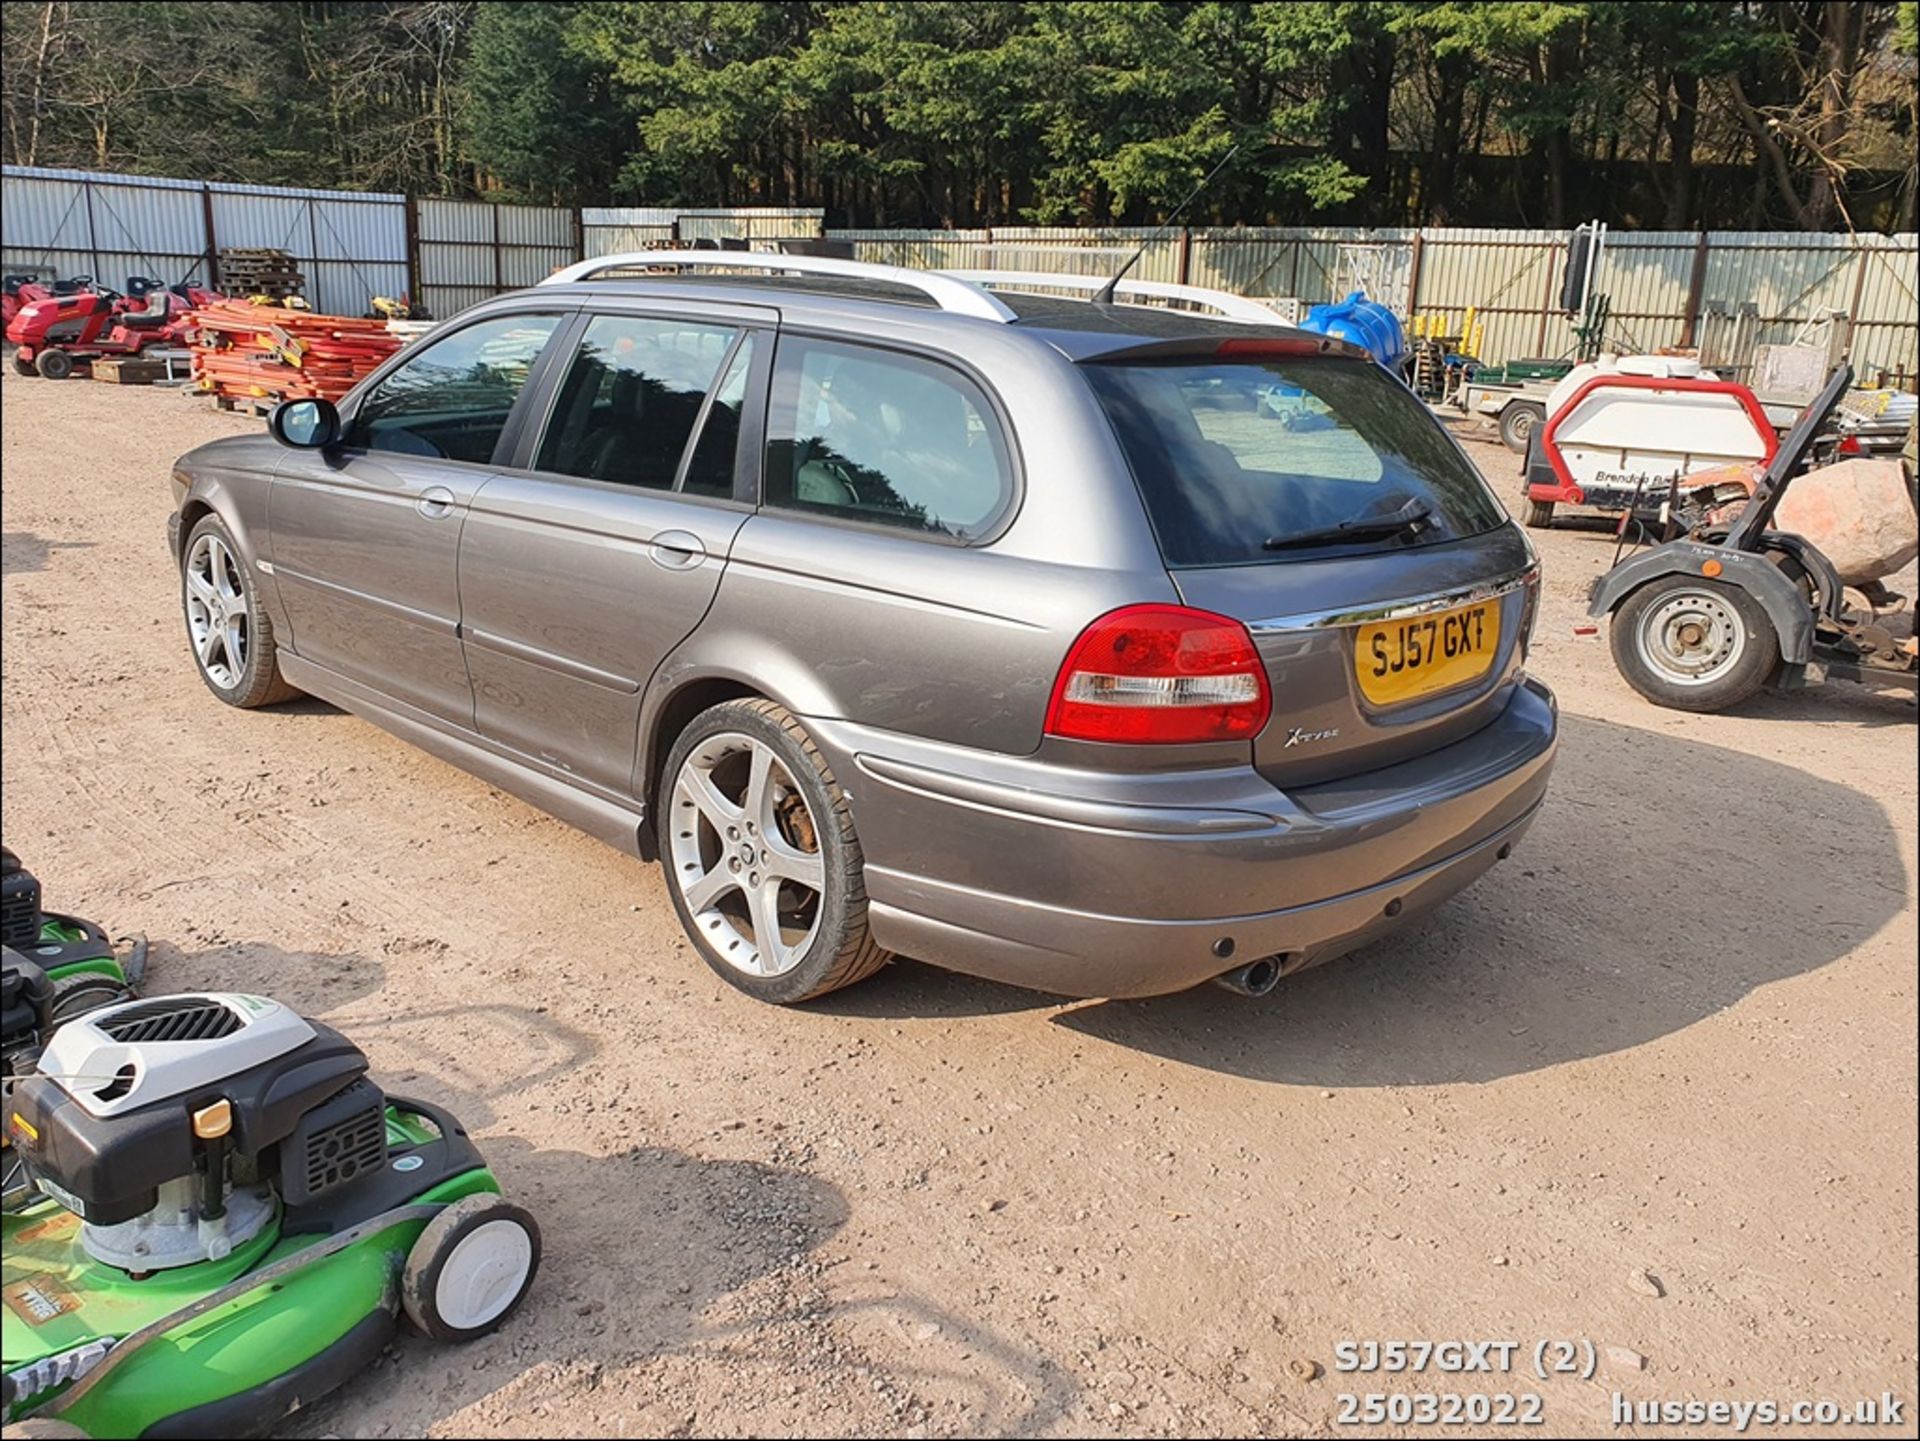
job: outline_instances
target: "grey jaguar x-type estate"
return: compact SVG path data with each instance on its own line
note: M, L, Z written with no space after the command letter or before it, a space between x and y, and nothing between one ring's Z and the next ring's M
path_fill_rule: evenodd
M1535 555L1456 445L1405 386L1353 349L1291 328L1239 297L1140 282L1087 300L1037 292L1085 288L1075 277L918 272L825 259L704 252L606 256L466 311L396 356L341 403L287 402L265 436L214 441L178 462L172 534L191 649L213 693L244 708L307 692L346 707L620 847L660 859L681 922L719 975L758 998L795 1002L862 978L898 952L981 976L1073 995L1138 996L1217 979L1245 992L1356 946L1458 891L1511 851L1541 805L1555 748L1556 704L1524 668L1540 583Z

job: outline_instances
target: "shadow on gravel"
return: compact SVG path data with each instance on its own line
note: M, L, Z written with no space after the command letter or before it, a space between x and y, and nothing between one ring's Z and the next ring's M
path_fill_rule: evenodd
M847 1205L837 1189L800 1172L749 1161L704 1160L675 1151L642 1146L604 1157L535 1147L516 1137L481 1137L480 1148L507 1196L531 1209L543 1229L543 1258L536 1283L522 1309L497 1334L463 1346L437 1345L403 1325L393 1346L367 1376L284 1422L276 1435L428 1435L444 1429L447 1419L476 1404L502 1434L539 1434L548 1406L588 1418L585 1435L685 1435L683 1420L698 1398L660 1385L662 1361L726 1335L713 1318L758 1308L757 1324L772 1325L797 1304L784 1278L801 1274L791 1258L803 1257L846 1225ZM444 1103L469 1126L480 1107L462 1091L428 1084L413 1088L421 1098ZM761 1355L754 1361L772 1371L774 1357ZM731 1392L723 1400L732 1411L741 1399ZM741 1375L742 1389L760 1378Z
M599 1041L531 1006L483 1003L442 1008L368 1014L365 1006L331 1011L322 1018L367 1049L380 1042L382 1054L403 1053L410 1059L405 1069L376 1065L375 1080L396 1092L433 1099L438 1091L456 1099L448 1102L470 1129L485 1129L506 1120L525 1125L526 1102L519 1097L552 1083L572 1084L583 1098L592 1099L593 1076L586 1068L600 1050Z
M277 1435L541 1434L549 1410L572 1418L573 1435L803 1434L880 1423L901 1428L930 1388L965 1395L969 1418L989 1434L1034 1434L1059 1421L1080 1394L1075 1380L1041 1356L932 1301L859 1282L842 1283L878 1295L828 1302L820 1249L848 1225L849 1202L835 1185L786 1164L702 1157L641 1145L606 1156L537 1147L516 1136L479 1136L479 1145L507 1196L532 1210L544 1232L541 1272L524 1307L498 1334L459 1348L432 1343L406 1327L371 1374L284 1423ZM470 1127L489 1103L427 1073L398 1089L445 1105ZM911 1337L913 1356L906 1364L867 1365L868 1341L889 1335ZM451 1420L472 1406L464 1426Z
M1564 716L1562 753L1544 811L1511 860L1402 934L1288 980L1260 1001L1240 999L1212 986L1153 1000L1096 1004L1061 1013L1055 1022L1120 1046L1255 1080L1322 1086L1422 1085L1489 1081L1638 1046L1709 1018L1771 982L1812 971L1848 955L1907 907L1909 890L1895 832L1866 775L1855 790L1786 765L1706 744L1577 716Z
M304 1015L326 1019L329 1010L378 993L384 984L384 964L357 953L294 952L269 943L239 942L190 951L163 937L151 940L146 974L139 987L143 994L157 995L188 990L221 991L268 995ZM171 884L191 884L195 877Z
M270 713L274 715L295 716L332 716L349 714L344 709L330 702L311 696L302 695L292 700L279 703L272 707Z
M867 981L807 1003L807 1011L862 1020L910 1018L963 1018L1052 1009L1064 1004L1061 997L966 976L901 956Z
M89 541L57 541L45 539L31 532L7 531L0 535L0 576L44 571L53 551L90 548L96 543Z

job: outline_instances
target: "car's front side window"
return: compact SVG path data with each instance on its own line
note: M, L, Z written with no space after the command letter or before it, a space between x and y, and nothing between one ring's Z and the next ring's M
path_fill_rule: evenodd
M481 321L434 341L380 381L361 401L352 421L346 443L367 450L488 464L532 367L561 320L558 314L505 316Z
M590 321L561 386L534 462L540 471L657 490L672 489L704 401L740 332L729 326L606 314Z
M976 384L952 367L906 354L853 344L790 336L780 342L769 421L765 504L965 539L978 537L1002 514L1011 497L1012 477L1008 450L992 408Z

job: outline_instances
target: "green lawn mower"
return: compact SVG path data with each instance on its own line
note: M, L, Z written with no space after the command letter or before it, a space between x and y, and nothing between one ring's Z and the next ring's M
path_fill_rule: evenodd
M365 1054L337 1032L264 997L232 994L189 994L123 1002L65 1022L49 1038L32 1072L17 1078L5 1125L40 1197L5 1217L0 1289L7 1436L210 1437L252 1435L366 1370L392 1338L397 1310L433 1339L458 1343L493 1331L524 1299L540 1260L540 1232L531 1214L501 1198L497 1182L457 1120L432 1104L385 1095L368 1078Z
M30 1072L53 1029L66 1020L130 998L145 961L145 940L128 941L125 953L92 921L43 910L40 883L11 850L0 848L0 1009L0 1108L11 1096L14 1076ZM0 1129L0 1209L13 1209L34 1194L18 1158Z
M130 998L144 964L146 949L143 939L130 942L124 955L98 925L77 917L43 910L41 884L11 850L0 846L0 941L9 953L3 1045L8 1058L39 1042L43 1008L55 1023L99 1006ZM24 1006L35 1012L33 1025Z

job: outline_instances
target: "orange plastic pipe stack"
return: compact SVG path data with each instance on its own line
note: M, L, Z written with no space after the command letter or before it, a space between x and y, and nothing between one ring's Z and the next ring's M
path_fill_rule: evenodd
M401 346L400 340L386 332L384 320L325 315L297 309L227 300L194 310L193 373L199 390L228 398L252 401L317 398L337 400Z

